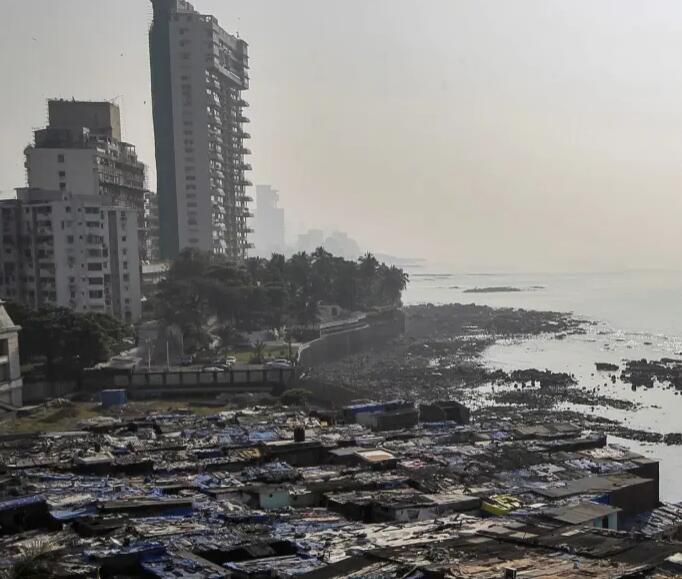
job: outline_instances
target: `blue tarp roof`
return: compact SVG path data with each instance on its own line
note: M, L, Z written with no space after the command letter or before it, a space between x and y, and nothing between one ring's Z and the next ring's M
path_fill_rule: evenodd
M44 503L46 501L42 495L34 495L32 496L22 497L4 501L0 501L0 511L10 510L17 508L34 504Z
M65 510L51 510L50 515L55 519L62 521L67 521L90 515L94 515L98 513L96 505L90 505L79 509Z

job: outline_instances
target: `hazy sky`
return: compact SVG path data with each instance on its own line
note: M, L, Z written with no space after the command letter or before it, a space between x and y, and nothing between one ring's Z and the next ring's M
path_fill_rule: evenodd
M562 270L637 267L679 267L682 259L682 7L678 0L195 0L198 11L214 14L226 30L238 33L250 43L251 89L248 93L253 171L251 180L276 186L290 218L320 228L345 230L367 248L401 255L426 256L467 268L557 269ZM136 145L143 161L154 167L147 36L152 4L144 0L5 0L0 38L2 134L0 141L0 190L7 191L24 183L22 148L30 142L32 129L45 124L47 97L116 98L122 109L124 137Z

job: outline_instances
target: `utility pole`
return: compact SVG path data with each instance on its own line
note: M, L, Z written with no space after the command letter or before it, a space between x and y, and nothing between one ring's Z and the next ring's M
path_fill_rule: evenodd
M166 339L166 355L167 365L167 369L170 369L170 364L169 345L169 341L170 340Z

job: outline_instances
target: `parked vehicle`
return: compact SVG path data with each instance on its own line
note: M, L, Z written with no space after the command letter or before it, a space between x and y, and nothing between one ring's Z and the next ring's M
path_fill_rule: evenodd
M194 362L194 356L190 355L186 355L181 357L180 361L180 365L183 366L189 366L193 364Z
M289 369L293 367L292 362L286 359L275 359L266 362L265 367L269 369Z
M207 366L202 368L203 373L204 372L222 372L226 371L226 368L219 366L214 365L210 366Z

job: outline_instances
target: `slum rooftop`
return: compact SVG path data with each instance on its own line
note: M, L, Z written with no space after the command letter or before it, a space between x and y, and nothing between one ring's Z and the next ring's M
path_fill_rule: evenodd
M682 573L682 508L659 502L657 462L608 442L600 433L584 432L572 424L468 423L468 414L455 403L440 404L440 422L426 422L434 408L413 414L414 405L396 402L348 406L341 414L263 407L198 416L190 412L152 413L136 418L101 416L82 422L73 431L38 435L8 435L0 438L0 571L14 568L37 548L49 562L49 577L307 577L531 577L675 577Z

